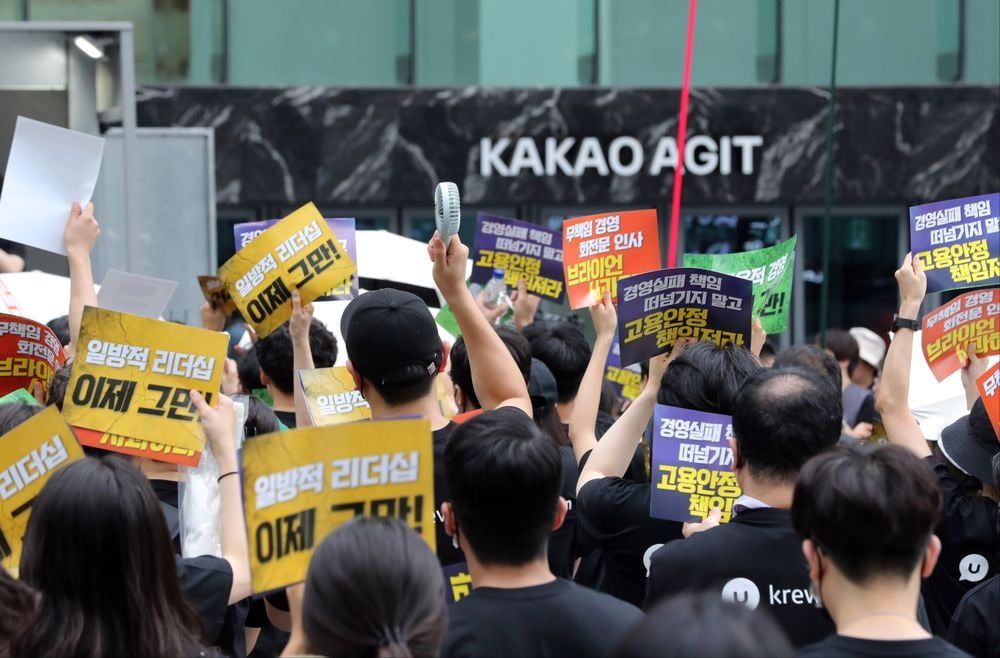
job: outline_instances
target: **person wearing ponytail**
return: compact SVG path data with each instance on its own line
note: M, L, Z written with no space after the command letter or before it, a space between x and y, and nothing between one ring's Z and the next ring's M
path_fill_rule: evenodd
M329 534L319 545L311 558L304 586L288 588L292 619L292 636L283 655L315 654L337 658L439 656L447 620L442 573L436 556L418 534L397 519L362 517L351 521Z

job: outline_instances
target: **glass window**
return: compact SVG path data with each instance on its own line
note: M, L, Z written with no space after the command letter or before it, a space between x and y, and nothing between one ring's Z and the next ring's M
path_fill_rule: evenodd
M781 241L782 216L776 213L762 214L734 214L701 213L682 215L683 245L685 253L706 254L724 254L751 251L774 245ZM661 231L666 231L669 218L661 223Z
M433 236L436 226L433 208L405 210L403 234L418 241L427 242ZM470 248L471 252L475 237L477 212L483 212L508 217L517 218L516 210L512 208L488 208L462 207L461 222L459 233L461 241Z
M832 217L830 231L829 304L827 328L845 328L863 326L883 334L888 332L897 301L897 288L894 276L899 260L900 231L903 220L902 215L890 214L859 213ZM799 278L794 285L801 288L801 299L804 303L804 324L799 331L798 340L807 340L819 333L821 286L823 281L822 260L822 214L805 215L801 222L798 249L801 265L797 263Z
M594 48L594 0L545 0L415 0L416 83L423 85L506 85L513 86L590 84L593 80Z
M964 55L965 81L972 83L1000 83L1000 4L995 0L965 0L965 44Z
M5 21L23 20L21 9L21 0L0 0L0 20Z
M408 82L410 78L410 51L409 4L408 0L384 0L361 2L350 0L240 0L228 3L228 81L233 84L254 85L327 85L390 86Z

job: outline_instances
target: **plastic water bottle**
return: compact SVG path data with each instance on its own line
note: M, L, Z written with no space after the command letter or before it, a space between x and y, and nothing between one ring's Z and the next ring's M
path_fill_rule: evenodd
M511 308L510 292L504 280L504 270L500 269L494 269L492 278L484 287L484 302L487 308L493 309L502 306L507 308Z

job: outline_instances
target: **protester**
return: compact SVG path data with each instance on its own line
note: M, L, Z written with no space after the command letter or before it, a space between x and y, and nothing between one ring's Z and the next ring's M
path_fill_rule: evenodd
M935 568L942 543L932 532L940 517L942 497L930 467L902 446L887 445L874 448L848 447L816 456L803 467L793 494L792 519L808 563L813 595L820 600L836 623L836 634L801 650L801 656L964 656L968 655L925 630L916 617L921 583Z
M293 343L288 325L284 324L266 336L258 340L254 348L259 365L261 382L273 401L272 407L281 423L290 429L296 426L294 391L298 386L296 379L296 371L293 367ZM314 364L313 367L322 368L332 367L336 361L338 348L336 338L319 320L312 319L308 332L308 339Z
M852 382L865 389L873 388L886 351L886 344L876 332L864 327L852 327L848 332L855 340L859 348L857 361L851 373Z
M828 379L803 368L770 368L755 373L742 382L733 409L733 464L742 493L733 506L733 521L667 544L652 555L645 608L649 609L659 600L683 591L711 589L732 600L768 610L795 646L800 646L819 640L833 631L832 622L809 589L809 576L801 557L800 542L792 526L790 511L792 495L800 468L810 458L836 445L842 421L841 395Z
M450 350L450 374L453 386L453 395L459 414L474 411L482 408L474 389L470 364L464 338L459 336ZM499 326L494 329L508 350L527 384L531 373L532 363L531 346L522 334L509 327Z
M12 654L10 648L11 639L18 634L24 633L32 621L33 612L35 607L35 592L23 582L12 577L2 565L0 565L0 658L10 658Z
M293 605L293 634L284 655L316 653L333 658L358 656L399 657L439 655L447 619L444 597L444 583L437 559L420 536L397 519L358 518L330 533L316 548L310 561L301 605Z
M799 345L789 347L781 351L774 360L772 367L779 368L800 367L814 371L821 376L828 377L839 391L842 387L842 373L838 364L830 353L814 345Z
M580 384L591 357L591 349L580 328L567 321L559 321L548 323L535 323L525 328L523 333L530 343L533 357L543 361L555 378L558 392L557 409L561 421L565 424L569 424ZM604 431L613 421L610 416L598 414L598 422ZM604 434L599 429L597 434Z
M452 606L443 654L448 657L565 655L582 657L610 656L641 616L641 611L628 604L554 576L549 569L545 548L551 531L562 523L567 505L560 497L561 463L557 446L537 428L530 418L517 408L503 408L485 412L454 429L443 456L450 499L441 507L448 534L465 552L474 591Z
M433 387L436 375L447 368L449 346L442 343L436 324L425 303L411 293L388 288L362 294L348 304L341 319L341 331L348 357L347 367L354 379L355 385L371 406L373 420L418 415L429 420L433 434L435 506L448 499L443 472L444 451L450 436L457 426L443 416ZM435 283L452 311L460 328L468 354L474 393L484 409L512 406L530 415L532 408L524 378L500 337L480 311L464 282L469 249L454 235L447 247L435 234L428 247ZM463 554L453 545L440 522L436 524L438 556L442 566L464 562Z
M995 575L967 592L956 609L947 634L947 640L960 649L978 658L1000 658L1000 626L997 622L1000 617L1000 575Z
M48 321L46 324L55 334L61 345L65 348L69 343L69 323L67 315L62 315Z
M698 658L708 656L716 658L777 658L793 656L794 652L784 633L764 611L751 609L744 605L722 599L713 592L695 594L682 594L671 598L654 607L630 634L615 654L616 658Z
M34 500L22 548L20 577L39 592L34 620L12 641L12 654L27 656L133 656L164 657L205 655L201 624L185 599L178 584L169 537L160 506L146 478L122 458L112 455L99 459L85 458L55 471Z
M1000 534L998 516L1000 490L993 481L992 462L1000 447L982 402L978 399L970 413L943 430L938 445L940 456L932 453L909 407L909 384L914 332L903 323L898 323L893 340L888 349L878 394L878 406L890 442L906 447L932 467L943 497L943 515L935 531L942 544L937 569L923 582L922 591L932 631L941 636L947 632L950 620L962 597L976 584L1000 572ZM907 254L896 274L900 296L898 318L911 321L917 318L926 290L927 281L919 261Z
M847 439L862 440L870 438L875 415L874 398L872 392L865 387L860 386L852 381L852 374L860 361L858 341L848 332L840 329L830 329L825 334L825 349L835 358L841 371L841 384L843 395L843 433Z
M601 589L636 605L641 604L645 593L649 557L660 545L682 537L682 523L649 517L651 484L632 482L622 477L651 418L656 403L721 414L729 414L744 379L760 367L750 350L731 346L724 348L708 343L687 344L683 338L669 356L663 355L650 360L647 383L640 394L599 442L588 429L592 426L590 404L581 404L575 408L571 431L574 448L584 461L578 481L577 494L580 543L583 547L594 546L600 549L607 569ZM582 390L596 387L603 375L604 352L617 321L608 296L602 305L591 308L599 338Z

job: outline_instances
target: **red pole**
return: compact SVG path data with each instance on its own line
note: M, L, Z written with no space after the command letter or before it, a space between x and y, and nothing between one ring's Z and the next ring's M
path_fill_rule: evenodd
M672 268L677 266L677 260L679 245L680 215L686 141L687 122L692 52L694 39L697 0L689 0L689 6L684 65L681 91L677 141L678 164L675 169L673 184L671 213L669 229L668 267Z

